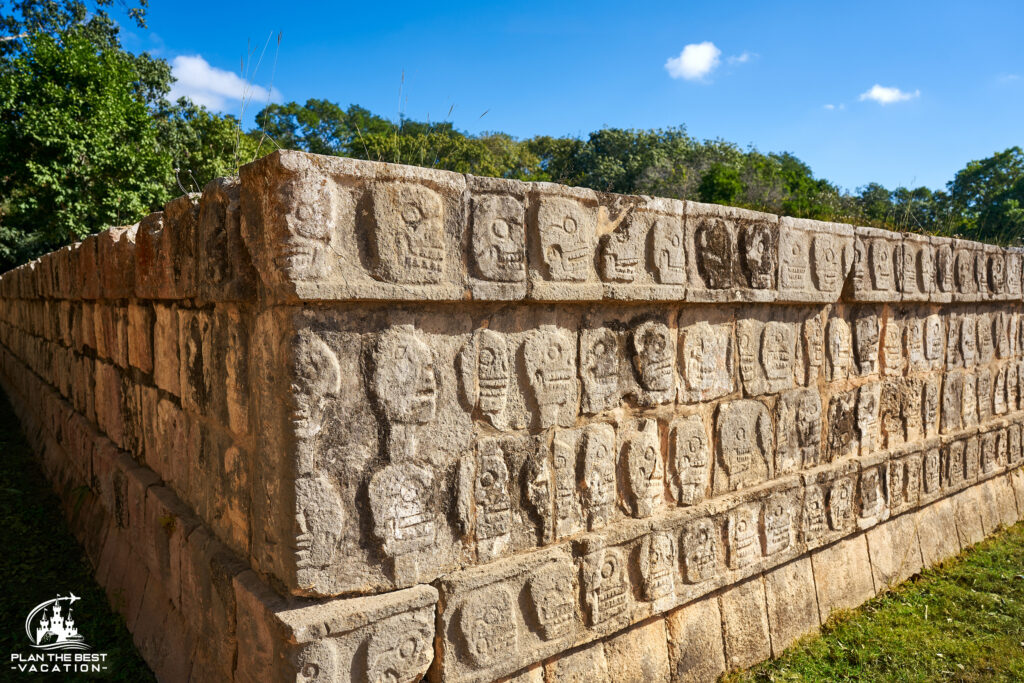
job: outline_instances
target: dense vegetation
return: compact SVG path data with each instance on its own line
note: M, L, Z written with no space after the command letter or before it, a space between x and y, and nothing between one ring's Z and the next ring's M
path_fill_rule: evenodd
M968 238L1006 244L1024 240L1024 151L1016 146L965 166L941 192L922 187L888 189L874 182L851 192L816 177L803 161L788 153L765 153L721 140L700 141L689 136L684 127L653 130L601 129L585 138L538 136L521 141L503 133L465 134L449 122L420 122L401 117L394 121L355 105L344 107L326 100L272 104L256 114L256 129L243 133L237 119L213 113L184 99L167 100L173 78L168 64L147 54L133 55L120 46L117 27L106 12L114 0L0 0L0 271L111 225L130 223L177 194L200 190L206 182L279 148L436 167L461 172L529 180L545 180L622 193L642 193L742 206L788 215ZM145 0L128 10L129 19L144 27Z

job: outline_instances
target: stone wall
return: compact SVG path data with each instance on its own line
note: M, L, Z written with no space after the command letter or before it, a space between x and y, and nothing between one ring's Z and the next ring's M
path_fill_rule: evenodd
M144 657L163 680L433 681L560 680L703 680L776 654L841 608L851 607L1023 516L1024 331L1021 252L966 242L780 217L729 208L279 151L127 228L112 229L0 277L0 377L114 606L123 613Z

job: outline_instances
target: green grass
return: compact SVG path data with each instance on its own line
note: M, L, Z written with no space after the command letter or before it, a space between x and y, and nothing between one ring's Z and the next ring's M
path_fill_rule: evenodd
M833 615L819 636L805 638L774 662L766 662L746 672L725 676L726 682L806 680L821 681L1024 681L1024 521L996 535L955 558L874 599L854 611Z
M88 678L121 681L153 681L154 677L135 649L122 617L110 610L106 594L94 580L92 568L64 520L58 502L22 434L17 420L6 397L0 391L0 549L0 655L3 659L0 669L0 680L82 680ZM49 674L24 674L10 670L10 655L15 652L27 655L33 651L24 631L24 620L30 610L41 602L71 592L81 597L73 606L77 628L96 653L107 652L108 671L98 674L85 675Z

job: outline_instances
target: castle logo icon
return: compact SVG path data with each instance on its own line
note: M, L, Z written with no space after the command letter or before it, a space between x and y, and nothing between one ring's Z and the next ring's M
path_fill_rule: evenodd
M72 593L63 597L59 595L55 598L41 603L31 610L25 620L25 630L32 647L43 650L87 650L91 648L77 631L72 613L72 604L80 598Z

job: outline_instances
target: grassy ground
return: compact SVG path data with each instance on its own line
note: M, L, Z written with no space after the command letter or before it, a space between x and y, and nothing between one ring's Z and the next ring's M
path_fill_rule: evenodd
M21 433L19 424L5 396L0 391L0 550L0 658L0 680L80 680L88 677L124 681L153 681L153 675L136 652L122 618L109 609L106 595L93 578L92 570L82 550L64 522L56 496L51 490ZM56 674L25 674L10 670L12 652L27 655L33 652L24 630L24 622L29 611L39 603L70 592L82 597L72 606L76 625L94 653L107 653L108 670L102 674L80 675Z
M767 662L744 673L725 677L729 682L750 681L1024 681L1024 521L901 586L870 601L855 611L834 615L826 625L821 636L804 639L774 662Z

